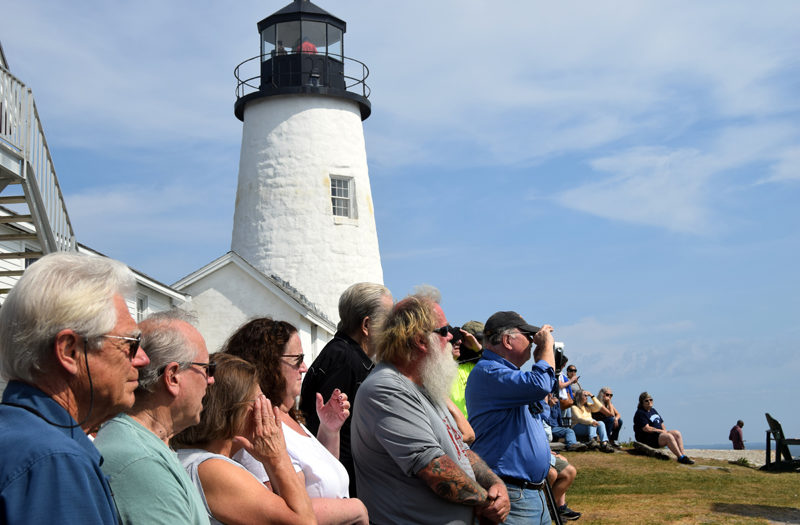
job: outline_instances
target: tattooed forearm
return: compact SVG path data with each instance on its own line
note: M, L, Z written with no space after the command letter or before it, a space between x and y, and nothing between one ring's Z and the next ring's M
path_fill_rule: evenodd
M433 460L425 467L416 474L424 480L436 494L446 500L467 505L480 505L486 502L487 492L480 484L473 480L446 454Z
M467 455L473 469L477 481L482 487L487 488L496 483L500 482L500 479L477 454L470 450L467 451Z

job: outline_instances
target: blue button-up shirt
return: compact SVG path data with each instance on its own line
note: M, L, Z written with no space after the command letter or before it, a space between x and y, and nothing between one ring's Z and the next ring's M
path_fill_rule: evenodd
M476 439L471 447L499 476L508 476L537 483L545 479L550 463L550 450L548 440L540 420L534 417L529 410L529 405L539 402L552 390L555 379L554 369L545 361L541 360L535 363L531 371L524 371L492 351L485 349L482 357L469 376L465 393L470 423L476 433Z
M17 381L10 381L3 395L3 402L24 406L29 410L4 404L0 406L0 523L114 524L118 522L116 509L106 477L100 469L101 455L80 428L58 428L46 422L42 417L60 425L75 425L75 421L64 408L39 389Z

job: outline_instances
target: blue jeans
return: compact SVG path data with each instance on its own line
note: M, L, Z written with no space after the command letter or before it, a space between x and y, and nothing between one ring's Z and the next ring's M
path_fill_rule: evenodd
M504 525L529 525L533 524L546 525L551 525L551 520L545 499L545 495L542 490L524 489L512 484L507 484L507 490L510 501L510 511Z
M576 436L582 438L587 438L591 439L598 437L601 442L608 441L605 425L601 423L596 426L577 424L572 427Z
M621 419L619 427L615 428L614 427L615 418L612 416L607 417L601 420L601 421L605 426L607 434L610 440L615 441L619 440L619 433L623 425Z
M576 438L575 433L572 428L562 427L550 427L555 441L561 438L565 439L565 442L567 449L576 444Z

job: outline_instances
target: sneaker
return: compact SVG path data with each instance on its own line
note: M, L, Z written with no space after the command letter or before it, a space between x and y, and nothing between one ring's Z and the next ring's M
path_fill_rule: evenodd
M610 446L607 442L602 442L600 446L600 450L603 452L608 453L613 453L615 452L614 448Z
M579 519L581 517L581 513L573 510L565 505L558 508L558 513L562 519L570 521Z
M587 448L590 450L597 450L599 447L599 445L597 441L595 440L590 440L587 445Z
M695 461L685 455L683 455L677 459L678 462L684 464L691 465L695 464Z
M616 441L609 441L609 444L614 448L618 450L621 450L622 448L620 444Z
M579 452L586 451L588 447L587 446L586 444L582 443L576 443L576 444L566 447L565 451L574 452Z

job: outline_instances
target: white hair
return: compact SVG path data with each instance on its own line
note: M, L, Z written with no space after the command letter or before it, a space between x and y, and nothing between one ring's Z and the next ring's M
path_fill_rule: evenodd
M428 347L429 351L420 367L420 377L422 384L436 402L444 404L449 397L453 382L458 372L457 363L452 357L452 347L451 343L442 344L437 334L428 334Z
M139 384L136 393L138 402L139 396L154 392L162 367L174 362L184 365L194 360L200 349L197 345L191 343L182 329L183 323L194 327L195 317L187 312L174 308L170 310L156 313L150 316L139 325L141 330L141 343L150 361L148 365L139 369Z
M36 377L43 372L52 358L55 337L61 330L70 329L90 340L111 331L117 322L114 300L115 295L130 296L135 292L135 279L131 271L121 262L103 257L60 252L46 255L29 267L8 295L0 311L0 377L10 380L17 379L36 384Z

